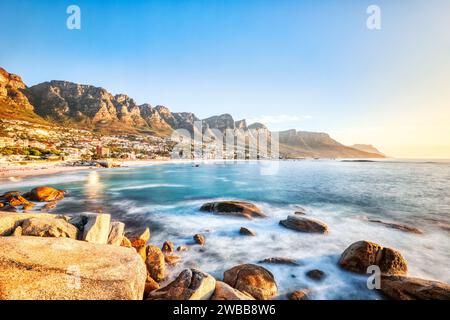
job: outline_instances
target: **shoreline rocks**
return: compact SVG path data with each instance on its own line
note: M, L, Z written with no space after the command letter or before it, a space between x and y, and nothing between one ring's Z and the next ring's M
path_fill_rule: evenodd
M298 263L293 259L282 257L270 257L272 258L267 258L259 261L258 263L278 264L286 265L299 266L300 264Z
M149 245L146 249L146 257L145 262L147 269L148 273L155 281L160 282L164 280L166 276L165 263L165 258L163 253L158 247L153 245Z
M380 290L383 294L391 299L400 300L450 300L450 285L448 284L436 281L402 276L381 276L381 285Z
M42 186L33 189L29 192L23 195L26 198L32 201L44 202L48 202L60 200L64 198L65 192L64 190L60 190L50 187L46 186Z
M308 233L315 233L326 234L330 231L327 225L321 221L316 219L307 218L300 216L289 215L285 220L280 220L280 225L293 230Z
M95 215L89 216L87 223L84 226L83 236L82 239L88 242L102 244L106 244L108 240L110 229L110 224L111 216L108 214L99 214Z
M241 300L256 300L252 296L246 293L233 288L224 282L220 281L216 281L215 291L210 300L234 300L232 301Z
M253 231L247 228L243 227L241 227L239 232L241 235L250 236L256 236L256 233Z
M73 225L69 223L64 219L56 218L34 217L36 218L31 218L24 221L21 226L22 231L20 235L27 236L47 237L66 238L77 239L79 230Z
M208 212L212 212L218 214L236 216L244 217L250 219L254 217L262 218L267 216L262 212L260 208L250 202L229 200L230 201L218 201L214 202L206 203L201 206L200 211Z
M195 242L196 243L202 246L204 246L206 241L204 235L200 234L197 234L193 236L193 238Z
M292 292L287 295L288 299L291 300L309 300L310 290L308 289L301 289Z
M423 234L423 231L417 228L403 224L391 222L386 222L381 220L368 218L367 221L374 223L380 224L386 227L410 233L421 234Z

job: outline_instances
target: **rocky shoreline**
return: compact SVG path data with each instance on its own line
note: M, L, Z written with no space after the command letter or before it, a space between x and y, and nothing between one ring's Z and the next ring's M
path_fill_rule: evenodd
M76 216L29 212L37 202L44 202L47 209L53 207L65 196L65 191L43 186L27 192L11 191L0 196L0 299L63 299L190 300L263 300L286 298L293 300L309 299L312 288L301 287L282 298L278 293L277 281L271 272L259 264L284 264L294 266L298 265L297 261L284 257L269 257L256 263L252 261L232 267L224 272L222 279L217 279L209 274L194 268L186 269L175 275L172 267L182 262L181 252L188 254L190 246L208 246L208 239L202 234L192 235L193 243L174 244L169 239L159 246L151 242L151 229L147 226L130 230L123 222L112 220L111 215L103 213ZM408 277L408 263L399 251L366 241L359 241L352 244L340 255L339 266L348 272L367 274L368 267L377 265L381 273L381 285L379 289L385 298L406 300L417 299L450 299L450 285L435 281ZM248 219L263 219L268 216L259 208L250 202L230 200L206 203L199 210L215 214L236 216ZM280 228L284 227L297 232L316 233L324 237L334 230L323 222L309 217L306 210L300 210L280 221ZM314 281L320 281L328 275L321 270L307 270L305 275ZM242 227L239 231L242 237L256 235L252 230ZM167 283L167 279L174 279L171 283ZM411 229L402 228L406 233Z

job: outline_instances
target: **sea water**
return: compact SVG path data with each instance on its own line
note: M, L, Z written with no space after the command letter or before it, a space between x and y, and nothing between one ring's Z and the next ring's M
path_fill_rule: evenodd
M191 163L170 163L139 167L88 170L26 179L18 182L2 182L0 192L19 189L25 191L40 185L50 185L67 190L69 194L53 212L72 214L101 211L112 214L114 218L125 222L128 228L145 225L151 228L151 243L160 247L165 240L171 240L176 245L189 245L190 251L177 253L182 256L184 262L170 269L170 282L183 268L196 267L222 280L224 270L243 263L256 263L269 257L287 257L298 262L299 266L260 264L273 273L279 289L279 299L285 299L288 292L304 288L312 289L312 299L382 299L378 293L367 288L367 275L356 275L340 269L337 263L341 254L354 241L366 240L399 250L408 261L409 275L450 282L450 162L407 161L347 162L336 160L305 160L301 161L280 161L275 166L262 162L200 162L198 167ZM202 203L221 199L235 199L251 201L262 208L267 218L250 220L198 211ZM330 231L329 235L310 234L293 231L279 225L279 221L294 213L300 206L307 210L307 217L317 218L328 224ZM368 221L367 218L405 224L421 229L423 234L408 233ZM327 276L321 281L312 280L304 274L311 269L321 269ZM200 232L206 236L206 246L194 245L192 236ZM255 238L239 235L239 227L246 227L256 232Z

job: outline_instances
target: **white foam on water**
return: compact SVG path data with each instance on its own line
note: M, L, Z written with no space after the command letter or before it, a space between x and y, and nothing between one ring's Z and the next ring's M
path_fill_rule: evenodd
M111 188L108 190L113 191L132 190L137 190L155 188L182 188L187 186L180 184L171 184L157 183L153 183L151 184L145 184L133 186L119 187L115 188Z

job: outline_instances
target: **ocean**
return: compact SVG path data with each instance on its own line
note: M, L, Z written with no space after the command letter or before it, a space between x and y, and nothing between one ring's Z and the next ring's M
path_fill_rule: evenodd
M196 267L222 280L224 270L242 263L256 263L269 257L286 257L298 261L298 266L261 264L274 274L279 290L278 299L286 299L286 294L296 289L311 288L311 299L383 299L376 291L367 289L367 276L353 274L340 269L337 263L342 252L355 241L366 240L399 250L408 261L409 275L450 283L450 162L428 161L385 161L363 162L332 160L300 160L275 162L198 162L198 166L188 163L165 163L142 167L89 170L29 178L16 182L1 182L0 192L15 190L27 191L36 186L48 185L67 190L68 195L53 212L60 213L105 212L126 223L128 227L147 225L151 228L151 243L160 247L165 240L171 240L176 245L192 245L188 252L177 253L183 257L182 264L170 269L171 280L184 268ZM203 203L219 199L237 199L250 201L261 207L268 217L264 219L247 219L200 212L199 208ZM294 213L300 207L307 209L307 217L317 218L328 224L331 232L327 235L310 234L291 231L279 225L279 221ZM423 230L423 234L409 233L368 221L368 218L404 224ZM307 277L305 273L313 268L326 272L326 277L318 282ZM202 232L206 238L205 248L193 245L192 235ZM254 238L239 235L240 227L246 227L258 233Z

